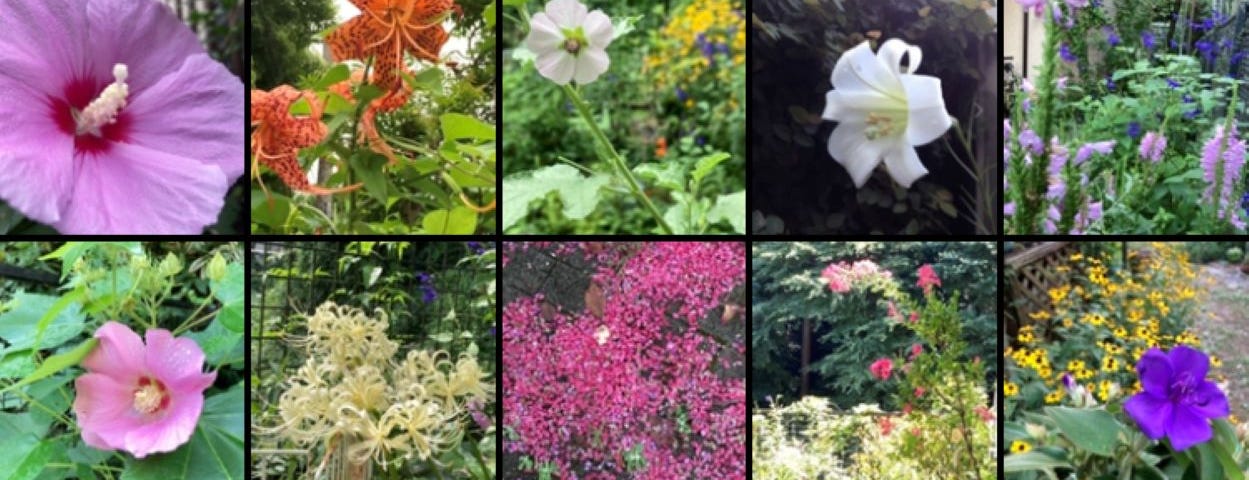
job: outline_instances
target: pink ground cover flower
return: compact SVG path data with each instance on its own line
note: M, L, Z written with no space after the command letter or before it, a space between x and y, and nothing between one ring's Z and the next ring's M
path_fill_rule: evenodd
M242 175L245 166L243 82L207 54L194 33L177 18L169 7L154 0L0 0L0 96L6 100L0 103L0 198L28 217L51 226L65 234L198 234L216 221L229 186Z
M851 264L844 262L831 263L822 271L821 275L828 283L829 289L835 293L847 293L854 284L874 278L888 279L892 277L891 272L883 270L874 262L870 260L859 260Z
M139 459L151 454L173 451L189 440L198 422L204 403L203 391L215 381L216 372L203 373L204 353L193 340L186 338L175 339L167 329L150 329L145 333L146 344L130 327L111 321L104 324L94 335L101 343L82 363L88 371L74 381L77 392L74 407L85 444L104 450L125 450Z
M887 358L881 358L870 365L869 370L871 372L872 376L880 380L887 380L890 378L893 366L891 359Z

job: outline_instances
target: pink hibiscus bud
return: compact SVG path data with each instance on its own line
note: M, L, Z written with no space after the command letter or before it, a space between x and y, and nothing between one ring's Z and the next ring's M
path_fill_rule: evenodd
M890 378L893 366L891 358L881 358L870 365L869 370L874 377L880 380L887 380Z
M216 379L216 372L203 373L204 353L192 339L175 337L166 329L150 329L145 332L146 343L129 327L110 320L95 332L100 344L81 362L87 372L76 379L77 396L73 405L85 444L101 450L125 450L139 459L154 453L171 452L187 442L195 429L203 408L204 392Z
M930 294L933 286L941 286L941 282L931 264L923 264L918 270L918 277L917 286L923 289L925 294Z

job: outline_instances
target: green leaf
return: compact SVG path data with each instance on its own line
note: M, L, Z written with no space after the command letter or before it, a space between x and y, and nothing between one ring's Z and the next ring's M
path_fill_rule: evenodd
M633 168L633 170L637 175L659 187L673 191L683 191L685 187L683 180L685 173L685 167L679 162L665 162L663 163L643 163Z
M527 214L530 202L543 197L556 190L560 195L564 205L563 212L564 216L571 220L584 219L596 207L599 200L599 189L609 183L611 179L607 175L596 174L590 177L584 177L573 167L563 164L557 164L517 175L503 180L503 230L508 229Z
M710 173L721 163L731 158L731 154L721 152L706 156L697 161L694 169L691 173L691 183L697 184Z
M243 407L242 384L238 383L226 392L207 398L199 423L189 442L173 452L147 457L141 460L127 458L127 469L121 476L121 480L154 480L207 478L229 480L244 480L243 427Z
M244 307L243 299L244 277L243 267L240 263L234 262L227 265L226 275L219 280L209 281L214 297L222 303L221 309L218 313L217 318L226 327L236 332L242 332L244 325L243 311Z
M1064 459L1060 456L1045 452L1038 449L1023 453L1006 455L1003 459L1003 468L1006 473L1031 471L1038 470L1052 472L1053 469L1060 468L1072 468L1069 462Z
M66 277L76 261L92 250L106 248L119 248L125 250L134 255L142 255L143 251L140 242L67 242L56 250L39 258L40 260L61 259L62 263L62 280Z
M525 5L526 0L502 0L502 4L505 6L520 7Z
M242 341L243 333L229 329L222 324L220 315L203 330L186 334L185 336L195 341L204 352L206 362L210 365L219 367L223 365L234 363L242 364L243 358Z
M4 471L0 471L0 480L33 480L44 470L49 460L58 449L64 451L64 444L55 440L44 440L37 443L34 448L21 454L11 456L0 454L0 461L5 466Z
M469 235L475 232L477 223L477 213L470 209L460 206L449 211L441 209L428 212L421 222L426 233L437 234Z
M448 332L441 332L443 333L432 334L428 337L432 340L438 343L447 343L451 342L454 338L453 334Z
M413 75L404 72L404 79L413 89L422 91L435 92L442 92L444 73L440 67L429 67Z
M496 21L495 8L495 2L489 2L483 11L482 17L486 24L487 29L493 29Z
M49 320L41 333L35 326L43 321L45 315L57 307L57 303L62 301L62 297L58 297L20 292L14 296L11 310L0 315L0 337L8 342L10 346L0 348L0 355L34 348L37 339L40 343L39 348L46 349L54 348L79 335L83 329L84 316L79 305L71 301L61 306L54 316Z
M0 390L0 393L40 380L72 366L78 365L95 347L98 343L98 339L90 338L75 348L67 352L55 355L49 357L30 374L21 380Z
M292 116L300 117L311 115L311 105L306 98L301 97L289 106L288 111Z
M290 198L282 195L271 193L267 196L260 189L253 189L251 199L251 222L275 228L280 228L284 226L291 210Z
M314 85L314 89L320 91L326 90L331 86L346 80L350 77L350 72L349 67L345 64L337 64L326 72Z
M42 349L41 342L46 330L53 319L63 312L72 305L80 308L78 301L84 296L85 292L81 287L75 289L59 298L44 314L40 319L36 328L35 340L32 349L37 350Z
M617 39L635 30L636 29L636 25L643 17L643 15L639 15L635 16L618 18L614 23L613 28L613 40Z
M470 116L456 113L448 113L441 116L441 122L444 142L463 139L468 139L476 141L487 141L495 139L495 131L494 127Z
M1052 418L1059 429L1068 439L1078 447L1098 455L1109 457L1112 456L1120 434L1124 428L1111 414L1104 410L1096 409L1080 409L1065 407L1046 407L1045 413Z
M6 234L10 232L25 219L25 217L5 202L0 201L0 234Z
M721 221L727 221L733 228L736 233L744 234L746 226L746 191L743 190L738 192L719 196L716 201L713 207L709 210L707 218L709 222L714 223Z

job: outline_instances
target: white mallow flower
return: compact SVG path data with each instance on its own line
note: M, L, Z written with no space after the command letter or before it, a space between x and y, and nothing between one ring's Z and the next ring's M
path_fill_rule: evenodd
M945 108L940 79L932 76L912 74L920 64L921 50L898 39L889 39L874 54L866 41L843 53L835 65L831 78L834 89L827 93L823 118L839 122L829 139L828 147L830 155L847 170L857 187L862 187L874 169L883 160L887 171L896 182L906 188L928 172L919 159L913 146L928 143L940 137L953 123ZM909 55L909 62L904 71L901 62L904 54Z
M607 70L610 62L605 50L613 38L613 28L610 18L599 10L587 13L588 7L576 0L552 0L546 4L545 11L535 14L530 21L530 31L524 45L536 55L536 65L541 75L560 85L566 85L573 79L579 84L591 83Z

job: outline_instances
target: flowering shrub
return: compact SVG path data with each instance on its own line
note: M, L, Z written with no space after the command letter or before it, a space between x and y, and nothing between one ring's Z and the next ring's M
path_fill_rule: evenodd
M619 258L619 263L596 262L589 297L602 295L602 304L588 299L586 311L567 312L549 307L543 294L517 298L503 308L504 409L505 451L526 456L531 464L546 465L565 478L613 478L628 472L639 478L745 478L745 389L743 377L729 373L743 367L745 345L739 336L724 337L714 332L736 317L712 312L727 301L726 296L744 282L744 251L741 243L645 243L634 247L565 245L548 250L593 258ZM508 244L511 253L544 246Z
M1222 362L1204 348L1190 325L1204 299L1186 253L1174 245L1155 243L1144 249L1132 250L1124 263L1082 252L1074 254L1059 268L1071 278L1049 291L1050 305L1031 316L1037 324L1021 327L1006 350L1007 380L1004 386L1008 454L1004 461L1007 478L1034 478L1037 470L1060 476L1135 478L1143 474L1156 478L1242 478L1246 464L1242 439L1228 419L1228 401L1219 384L1227 379L1219 371Z
M759 478L799 478L822 474L837 478L882 478L921 479L960 476L979 479L994 477L996 449L993 445L995 418L993 409L987 402L982 362L977 358L968 361L965 357L957 292L945 301L932 289L940 280L932 266L924 265L918 275L926 289L922 304L901 291L897 281L881 277L870 287L861 282L858 288L868 288L897 313L883 320L884 324L912 331L915 336L904 357L882 357L867 367L876 381L895 391L895 401L902 406L901 414L884 413L875 407L856 407L853 414L840 419L828 412L827 402L807 397L796 404L753 417L760 421L753 473ZM801 441L781 426L786 422L806 423ZM801 418L815 411L814 418ZM900 312L912 312L914 316L904 316ZM838 460L827 464L828 457Z
M1045 24L1046 38L1039 72L1031 72L1018 84L1003 131L1006 176L1005 210L1007 230L1019 233L1125 233L1134 232L1207 234L1244 232L1248 214L1240 201L1245 191L1245 141L1237 125L1245 119L1244 57L1249 54L1249 45L1228 17L1237 7L1224 12L1194 0L1184 8L1162 8L1167 2L1143 0L1128 8L1111 8L1097 3L1024 1Z
M493 5L467 12L453 0L414 0L398 2L350 2L362 11L322 35L333 63L318 71L304 72L300 85L262 85L251 94L253 188L252 231L264 233L398 233L469 234L494 230L495 182L494 127L490 84L493 61ZM444 45L463 42L463 52L443 52ZM266 181L261 169L272 171L282 187Z
M650 1L644 6L597 0L552 0L541 2L508 2L520 22L507 22L504 35L513 40L504 75L504 151L514 160L507 162L503 187L510 200L503 205L503 229L532 232L650 232L667 234L745 232L745 194L739 156L744 152L745 111L739 100L745 88L744 17L740 1L702 0L687 5Z

